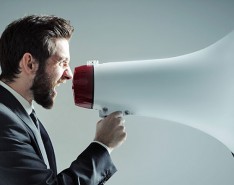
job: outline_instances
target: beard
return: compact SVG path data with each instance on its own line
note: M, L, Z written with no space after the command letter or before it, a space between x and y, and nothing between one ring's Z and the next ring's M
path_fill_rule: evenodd
M33 84L31 88L34 97L34 101L43 107L47 109L51 109L53 107L54 103L55 92L54 91L54 86L52 82L53 80L51 76L44 71L43 71L41 72L40 72L35 76Z

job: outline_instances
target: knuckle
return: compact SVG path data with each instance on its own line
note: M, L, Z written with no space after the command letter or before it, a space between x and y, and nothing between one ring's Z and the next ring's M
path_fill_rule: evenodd
M121 136L121 140L124 141L127 139L127 133L125 132L123 132Z
M127 133L125 131L125 127L122 125L121 124L118 128L118 129L120 133L120 134Z
M127 137L127 133L125 132L123 134L125 140Z
M125 126L121 125L119 126L121 130L125 130Z

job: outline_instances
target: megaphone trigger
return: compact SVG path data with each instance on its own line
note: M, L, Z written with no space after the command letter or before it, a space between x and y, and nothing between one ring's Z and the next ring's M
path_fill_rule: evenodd
M128 110L124 110L112 109L111 110L106 107L103 107L103 108L99 110L99 117L103 118L106 117L113 112L118 111L122 112L123 117L124 116L131 115L134 114Z

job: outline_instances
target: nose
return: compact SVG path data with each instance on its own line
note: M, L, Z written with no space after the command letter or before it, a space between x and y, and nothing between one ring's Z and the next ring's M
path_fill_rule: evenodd
M71 70L69 66L64 72L63 74L63 78L67 80L69 80L73 78L73 75Z

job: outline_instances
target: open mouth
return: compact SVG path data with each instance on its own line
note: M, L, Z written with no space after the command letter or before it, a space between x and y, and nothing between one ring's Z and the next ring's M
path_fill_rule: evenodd
M51 93L52 97L55 97L57 94L56 88L60 86L60 84L66 83L65 79L63 82L63 80L59 80L53 87L53 90L52 88Z
M56 97L57 95L57 93L56 88L60 86L60 83L56 84L53 88L52 90L51 88L51 95L52 97Z

